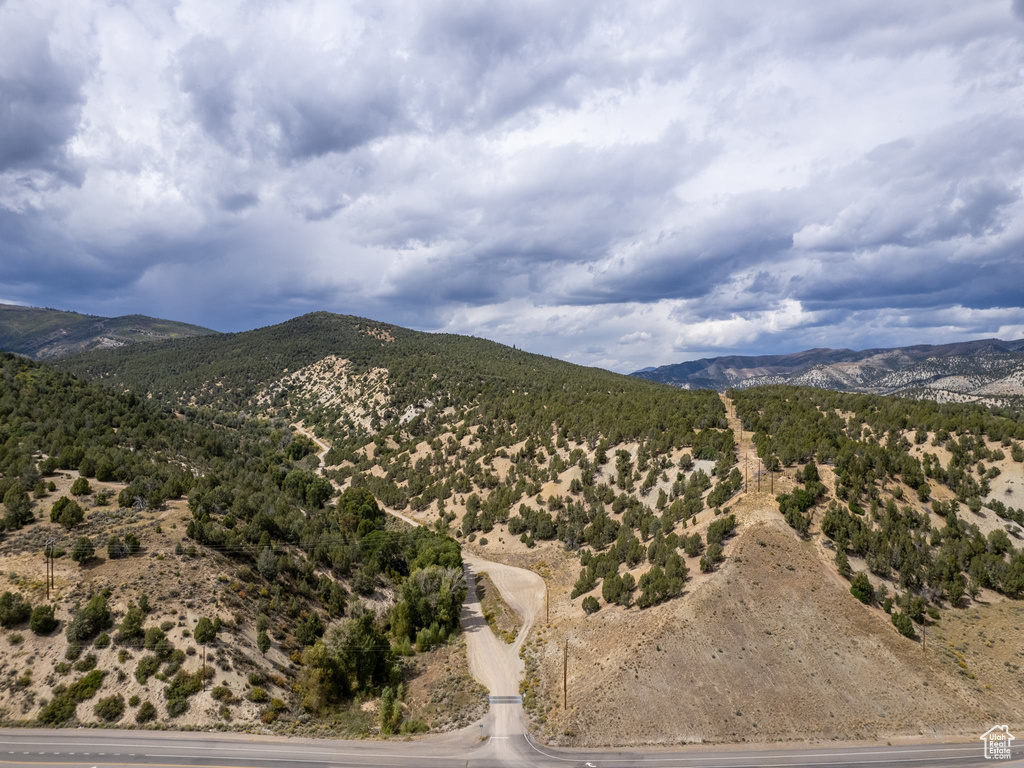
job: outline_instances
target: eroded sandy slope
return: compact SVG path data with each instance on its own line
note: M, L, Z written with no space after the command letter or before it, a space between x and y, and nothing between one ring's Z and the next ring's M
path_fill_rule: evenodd
M547 714L543 731L551 740L576 745L666 743L709 741L835 740L924 734L941 736L981 733L996 719L1020 722L1024 714L1020 677L975 663L976 670L963 670L938 636L925 652L918 643L897 635L882 612L864 608L815 553L812 543L800 541L781 521L762 518L745 524L717 578L693 586L689 595L647 611L608 609L559 627L536 651L549 700L561 700L562 638L570 640L569 712L555 708ZM996 612L1016 609L1015 603L985 607Z

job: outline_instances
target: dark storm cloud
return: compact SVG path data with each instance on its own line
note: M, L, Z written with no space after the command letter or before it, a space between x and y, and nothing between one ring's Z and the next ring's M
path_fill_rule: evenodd
M725 216L717 217L698 227L660 234L658 238L638 253L612 259L605 269L594 272L594 279L565 295L564 300L571 303L617 303L634 300L655 301L662 299L693 299L707 294L728 281L734 273L784 257L792 248L793 227L784 211L763 209L762 203L776 201L737 201Z
M1024 199L1024 124L1019 115L1024 44L1021 0L851 1L839 6L745 0L683 5L447 0L430 5L261 2L242 9L184 0L171 10L7 0L0 14L0 298L102 311L145 311L230 329L261 325L314 309L349 311L419 327L481 333L582 362L626 369L711 352L953 339L966 334L1024 334Z
M187 43L177 54L181 90L190 97L197 121L208 135L223 143L232 143L234 139L232 121L236 110L235 77L235 64L225 42L200 35Z
M45 18L18 14L14 9L0 6L0 48L4 49L0 57L0 171L38 170L55 173L69 181L79 181L79 171L68 158L66 146L78 127L83 100L82 87L87 73L81 65L55 51L50 39L50 22Z
M855 195L837 199L831 210L823 211L796 234L796 245L815 261L793 286L792 295L803 300L808 308L836 303L862 307L913 307L960 303L973 307L1020 306L1024 303L1024 283L1015 279L1024 249L1024 234L1016 228L1020 220L1021 180L1014 170L1024 166L1024 123L1014 118L955 125L916 142L906 140L879 147L858 164L826 179L821 186L848 189Z
M387 296L394 301L488 303L528 293L555 296L557 292L551 284L564 271L583 276L586 266L608 256L610 245L632 236L638 222L661 214L680 173L692 175L715 156L711 144L692 144L679 126L673 125L653 142L611 149L596 150L573 144L535 152L514 167L507 183L495 183L470 195L454 194L431 216L413 216L411 221L428 222L435 231L417 227L416 235L429 241L459 229L461 240L443 252L389 275ZM398 233L408 232L402 223L396 229L381 228L379 235L389 247L404 247L409 239L391 240ZM571 287L562 299L576 301ZM438 274L447 276L442 282L435 279Z
M243 211L258 204L260 198L257 194L250 192L235 192L222 194L218 199L221 208L227 211L234 212Z
M1024 306L1024 282L1020 278L1021 263L1024 258L1024 237L1019 237L987 252L982 258L964 260L947 254L910 254L896 249L883 251L874 258L859 259L842 263L822 262L825 267L817 275L793 287L791 295L801 299L809 310L837 305L861 309L890 307L911 308L961 305L981 309Z
M369 92L351 94L326 104L317 97L295 100L281 106L274 116L284 135L286 150L291 160L318 156L335 151L344 152L388 132L398 120L400 113L393 98Z
M577 106L587 79L614 78L619 66L607 67L607 61L590 55L585 44L599 19L607 15L606 2L516 3L502 1L491 3L458 2L442 3L435 12L423 18L416 33L416 45L429 61L436 62L441 77L436 105L426 107L436 126L468 125L482 129L545 105Z
M175 52L180 88L188 95L197 121L211 138L236 148L272 153L282 162L295 162L350 151L375 140L416 131L458 129L483 130L551 104L574 106L586 89L581 83L581 69L587 69L588 58L581 48L593 19L599 15L599 4L571 3L561 6L545 3L471 3L451 2L423 14L403 5L385 6L352 23L352 29L318 47L299 48L285 35L269 42L259 33L242 31L233 45L201 34ZM281 7L271 3L261 11L266 19ZM593 76L615 78L613 73L597 72ZM621 67L611 67L622 81Z
M49 306L65 306L73 302L79 306L136 306L140 312L151 312L139 298L146 294L140 290L140 282L154 265L168 265L185 268L194 273L213 255L223 252L225 243L219 235L206 235L189 240L178 238L169 239L158 234L134 238L130 247L86 248L60 233L43 217L36 219L14 214L0 207L0 230L3 234L0 255L4 268L0 276L0 296L14 286L33 303ZM204 280L193 276L193 289Z
M964 302L977 307L1024 305L1024 282L1012 280L1024 253L1020 235L1005 234L1019 214L1020 178L998 178L1024 166L1024 125L1005 119L986 124L959 124L917 143L905 140L877 147L856 163L811 180L804 188L733 197L718 215L676 232L664 233L626 258L612 259L586 283L562 298L573 303L699 298L713 293L714 306L744 310L751 293L766 292L763 265L779 265L768 292L801 300L809 310L838 305L852 307L913 307ZM762 277L745 284L737 295L729 296L728 283L747 271Z

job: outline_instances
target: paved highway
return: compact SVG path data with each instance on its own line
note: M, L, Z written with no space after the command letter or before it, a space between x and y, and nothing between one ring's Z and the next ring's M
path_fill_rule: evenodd
M494 737L474 742L468 734L402 742L340 741L252 737L245 735L123 731L119 730L9 730L0 731L0 765L33 766L44 768L154 768L350 768L356 766L371 768L494 768L511 765L544 767L593 766L600 768L730 768L822 766L873 767L891 765L913 768L928 766L1024 765L1024 746L1013 749L1014 760L995 763L983 757L981 743L834 748L818 747L753 750L696 748L679 751L655 751L635 752L556 750L539 746L527 736Z

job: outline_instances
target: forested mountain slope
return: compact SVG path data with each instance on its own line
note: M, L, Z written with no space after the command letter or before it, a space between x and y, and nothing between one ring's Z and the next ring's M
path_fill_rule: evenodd
M110 318L87 315L66 311L5 304L0 304L0 351L13 352L37 359L53 359L98 348L115 348L139 342L215 334L212 330L189 324L138 315L132 315Z
M552 563L552 627L527 648L527 701L537 728L550 740L575 746L701 741L884 738L922 734L973 736L993 718L1024 717L1021 629L1024 618L1024 488L1022 420L1018 412L791 387L734 390L724 397L744 483L738 494L690 519L687 532L699 534L708 552L711 525L734 517L737 534L724 543L725 564L715 573L691 573L681 598L644 610L605 605L585 618L562 602L576 593L575 571L549 549L528 557L539 570ZM568 647L568 711L561 710L564 648Z
M1015 598L1024 593L1024 553L1020 549L1024 526L1024 510L1011 505L1021 500L1010 485L997 495L993 486L1004 473L1019 478L1024 455L1024 419L1018 411L995 411L975 406L957 406L789 387L766 387L732 392L743 429L752 431L759 458L769 470L795 466L793 476L801 486L777 499L784 518L803 536L816 525L835 549L837 569L845 576L851 576L850 556L859 557L874 580L861 573L855 585L866 603L880 602L889 611L895 606L920 624L929 606L959 606L968 594L975 599L987 589ZM912 626L906 621L901 628L913 635ZM890 588L901 593L890 598ZM900 627L898 610L893 621Z
M307 431L323 443L324 472L345 494L411 517L485 558L533 568L548 581L552 615L526 642L524 696L535 725L546 737L578 744L744 738L756 726L762 738L799 738L802 701L792 693L781 699L750 689L751 713L731 698L697 733L649 713L671 708L682 686L712 691L718 679L751 678L777 664L784 691L808 691L822 712L814 731L828 738L906 734L923 722L937 733L954 728L954 712L967 711L979 722L991 717L990 702L1013 702L1021 658L959 640L970 625L998 629L1015 626L1024 561L1020 552L1024 426L1018 412L792 387L742 388L723 398L708 390L689 391L532 355L479 339L419 333L365 319L319 313L253 332L89 353L63 362L61 366L186 414L214 411L231 424L267 423L278 428L286 456L304 472L314 465L313 448L298 435ZM223 500L216 485L191 491L188 534L199 549L230 550L247 541L252 512L325 566L343 570L350 553L329 535L309 539L300 519ZM579 656L568 683L584 701L571 712L559 711L565 642ZM376 626L393 644L409 641L406 608L382 612ZM315 504L320 486L299 473L290 488ZM825 676L845 653L859 653L855 671ZM852 650L834 633L867 633L863 648ZM925 634L946 638L922 660L918 644ZM804 589L814 592L803 612L789 610ZM343 583L357 590L361 565ZM689 722L706 709L697 696ZM775 474L756 475L759 459ZM729 586L738 579L748 585L739 594Z
M61 595L57 641L31 640L57 672L35 687L11 688L6 718L38 717L55 722L103 718L76 704L71 654L96 655L96 667L125 681L121 698L152 696L158 722L189 716L199 725L219 719L330 723L332 728L369 728L359 701L383 695L381 728L420 727L400 703L406 655L417 657L453 637L463 593L459 547L446 532L484 547L491 532L514 530L522 550L547 540L572 553L589 550L577 595L614 603L650 606L679 596L691 570L715 570L732 527L725 517L710 531L683 537L682 529L707 503L720 504L736 492L735 453L720 399L711 392L691 393L532 355L478 339L422 334L361 319L318 314L246 334L188 339L90 353L62 363L96 384L17 358L5 358L5 489L11 526L4 544L11 570L24 569L29 603L44 599L26 571L50 536L68 526L57 547ZM221 619L218 630L235 635L243 656L222 661L236 671L262 667L261 684L226 675L216 688L227 704L194 690L198 671L176 642L161 646L156 632L187 633L201 612ZM138 592L168 600L168 610L145 647L147 628L138 636ZM332 442L326 474L341 485L340 495L315 472L318 462L313 443L292 429L301 422ZM439 719L455 699L473 704L472 687L450 665ZM125 580L127 560L114 556L132 532L131 558L142 548L157 560ZM416 515L434 528L403 529L387 522L377 503ZM99 616L85 630L59 634L73 624L80 600ZM236 704L252 688L261 688L271 700ZM197 595L182 603L180 581L191 584ZM106 544L111 548L105 561L89 556ZM124 637L114 632L131 615ZM25 618L11 619L15 634Z
M387 402L374 414L380 423L404 414L406 407L459 406L511 396L518 411L522 402L539 396L544 405L574 412L576 418L587 418L584 397L604 407L589 417L612 429L643 429L665 414L647 417L640 406L615 413L611 409L629 397L660 408L692 398L674 398L655 387L600 369L588 369L474 337L423 333L362 318L318 312L254 331L166 342L135 349L102 350L63 361L62 366L89 378L112 381L121 386L175 402L180 400L251 412L265 410L267 398L277 395L281 404L289 400L287 394L346 375L370 380L374 371L387 370ZM340 392L329 393L324 386L316 386L316 397L300 405L310 409L321 406L326 416L339 405Z
M607 581L609 600L650 605L680 593L689 568L699 565L705 548L697 536L684 551L680 535L688 520L709 504L720 506L737 491L736 455L721 400L712 392L686 392L595 369L584 368L475 338L420 333L359 318L318 313L248 333L87 354L64 363L74 371L170 402L197 402L304 423L333 446L326 458L330 476L345 487L367 488L392 511L410 511L444 530L447 525L472 540L502 526L529 547L536 540L558 540L573 553L588 543L598 551L578 585L580 595ZM704 567L711 570L721 558L721 542L730 532L724 523L715 530ZM643 566L653 544L656 568L649 576ZM211 535L220 536L218 519L210 519Z
M117 393L15 355L0 354L0 565L10 576L0 598L0 669L0 718L9 723L35 719L48 724L103 721L192 725L282 723L291 729L313 716L335 732L366 732L378 722L357 705L382 695L391 702L386 724L394 729L401 720L401 696L395 695L412 663L454 632L464 591L459 544L443 534L391 523L366 489L351 489L340 495L317 473L314 443L269 420L228 417L208 411L163 409L132 393ZM45 549L54 554L53 590L47 589L43 565Z
M632 374L638 377L688 388L704 387L720 390L779 384L810 386L836 390L881 394L894 394L952 402L1016 403L1024 394L1024 341L986 339L942 345L921 345L898 348L856 351L845 349L814 349L786 355L726 356L645 369Z
M197 401L307 425L333 446L325 458L328 476L346 488L367 488L381 503L467 537L516 536L527 549L542 540L558 540L569 552L580 552L582 569L571 597L586 596L599 586L605 603L652 605L679 593L693 567L711 571L722 558L722 543L732 529L727 515L694 536L686 530L703 509L723 510L741 488L735 435L728 429L722 401L711 392L677 390L525 353L479 339L419 333L359 318L319 313L253 332L93 353L66 362L73 370L175 403ZM1024 427L1017 412L852 395L812 389L760 387L731 393L744 428L754 431L763 461L784 467L810 465L797 476L805 487L781 501L780 512L803 534L811 525L807 512L830 493L851 508L852 519L832 510L825 528L851 530L855 554L867 555L864 534L852 534L865 507L871 521L887 515L884 527L925 538L936 549L948 539L971 538L972 557L959 553L960 576L914 549L913 568L898 554L873 555L880 573L886 573L882 560L901 563L904 589L926 585L943 593L990 587L1015 596L1023 588L1006 530L987 531L981 544L940 492L931 514L953 521L947 533L933 533L925 512L900 513L900 489L891 494L885 478L896 479L922 503L932 497L929 482L938 479L973 510L987 503L991 514L1024 524L1021 512L989 494L995 470L978 464L990 457L1023 458ZM204 533L218 541L229 536L215 515L210 515ZM927 440L954 454L948 462L927 454ZM815 458L835 480L830 487L820 479Z

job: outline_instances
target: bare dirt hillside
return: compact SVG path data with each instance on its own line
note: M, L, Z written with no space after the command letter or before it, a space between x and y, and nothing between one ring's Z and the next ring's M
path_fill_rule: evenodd
M543 719L542 734L557 743L580 745L798 740L879 739L898 735L980 733L997 719L1019 721L1024 714L1020 674L990 661L982 639L970 638L976 656L963 671L945 640L937 637L925 652L918 643L899 636L879 612L867 610L825 565L809 542L802 542L779 520L762 519L746 524L731 545L731 555L716 578L695 586L681 599L647 610L603 610L584 619L558 621L546 642L531 647L547 698L557 705ZM943 632L949 643L964 642L961 616L952 611ZM563 639L569 642L568 711L561 711ZM1021 625L1016 604L1004 603L983 610ZM996 650L1012 654L1016 650L995 639Z
M255 604L235 577L236 567L224 556L195 548L184 536L189 513L186 502L173 501L160 510L121 509L115 504L94 507L92 496L78 498L86 508L85 522L71 534L45 518L7 537L0 549L0 567L7 576L5 589L22 595L34 605L46 602L43 547L52 538L60 555L55 561L53 600L58 627L53 632L37 636L25 623L0 632L4 649L0 670L0 718L9 723L34 719L53 696L54 686L71 686L95 668L104 678L96 694L79 702L75 716L80 723L103 722L93 709L100 699L120 695L127 705L118 722L135 724L140 707L147 701L155 708L152 718L140 723L184 726L259 724L272 698L288 698L293 667L274 627L269 631L276 641L264 656L256 649ZM192 675L202 668L202 650L191 634L200 618L221 619L222 629L207 648L206 666L213 671L204 690L189 694L186 711L171 715L165 688L178 669ZM76 656L68 657L67 624L76 608L106 590L111 623ZM146 646L142 638L117 642L117 626L130 607L144 595L151 606L143 627L160 629L166 635L167 652ZM111 560L105 546L111 535L123 536L133 532L142 544L137 555ZM96 544L97 557L81 566L69 557L73 542L84 535ZM167 660L147 677L139 672L142 659L175 650L184 654ZM57 489L40 505L46 508L68 490L77 473L55 475ZM92 481L94 491L106 491L115 498L122 485Z

